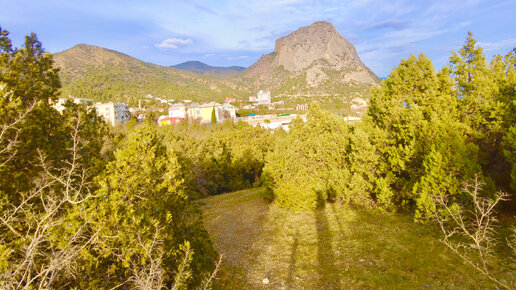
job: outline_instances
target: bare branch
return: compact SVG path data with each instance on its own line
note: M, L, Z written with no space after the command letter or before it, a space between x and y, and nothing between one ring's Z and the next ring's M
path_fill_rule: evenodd
M494 237L494 223L497 219L494 215L494 210L498 204L508 198L508 194L503 192L497 192L494 198L490 199L479 196L484 184L475 174L474 180L470 183L464 183L463 190L471 199L473 203L473 209L465 211L464 207L457 204L450 204L449 198L438 193L431 196L438 207L434 217L440 227L443 237L441 241L450 249L464 261L500 287L511 289L511 284L503 280L496 278L489 270L490 261L494 252L493 247L496 241ZM475 252L478 257L479 262L473 257L469 255ZM464 239L470 243L470 246L463 241Z
M38 157L38 166L42 172L33 178L32 190L15 193L20 197L18 201L7 200L0 215L0 230L10 234L1 241L9 242L15 241L18 245L11 249L11 257L20 257L10 260L9 268L0 273L2 279L0 287L9 289L50 288L62 271L71 269L79 252L97 241L100 231L90 232L89 224L87 220L78 225L76 229L68 234L66 244L56 244L51 237L54 230L64 226L66 217L66 212L73 207L82 204L87 200L95 197L91 192L91 183L87 178L88 170L82 162L80 152L84 147L84 142L80 138L80 130L84 123L84 117L79 112L71 129L69 157L59 162L50 163L42 151L36 150ZM0 154L11 154L0 166L0 170L16 152L17 132L16 124L22 121L34 108L34 104L16 118L13 122L0 125L0 142L12 146L7 149L3 148Z
M215 278L218 272L221 265L223 259L223 255L221 254L215 268L212 272L212 273L208 279L206 279L203 285L202 289L207 290L207 289L211 289L211 284L212 282Z
M26 119L28 115L32 112L39 103L37 102L33 102L26 107L22 112L18 112L16 117L11 120L6 119L4 124L0 124L0 144L3 144L2 148L0 148L0 156L8 154L6 158L0 164L0 170L11 160L15 157L17 144L18 144L19 130L16 126L21 122ZM9 137L7 136L10 131L14 131L14 136Z

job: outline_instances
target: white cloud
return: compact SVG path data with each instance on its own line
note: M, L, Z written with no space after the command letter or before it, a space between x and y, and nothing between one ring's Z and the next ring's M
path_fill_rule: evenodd
M180 46L188 45L194 42L190 39L173 38L169 38L164 40L160 43L154 45L158 48L169 49L176 49Z
M247 59L250 57L246 55L242 55L240 56L230 57L226 57L227 60L240 60Z
M478 42L478 45L482 47L485 51L491 51L503 49L507 49L507 48L511 49L516 46L516 38L511 38L513 39L507 39L497 42Z

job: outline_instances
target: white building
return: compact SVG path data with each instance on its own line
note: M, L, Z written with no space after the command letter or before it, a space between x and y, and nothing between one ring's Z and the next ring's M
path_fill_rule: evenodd
M95 104L95 107L97 115L101 116L109 123L113 126L117 124L125 123L130 119L130 115L128 105L124 103L111 102L107 103L99 103Z
M299 111L308 111L309 107L307 103L303 103L301 104L297 104L296 106L296 110Z
M269 129L274 130L279 128L283 128L284 130L288 132L290 123L295 119L299 117L305 122L307 122L306 115L286 114L282 115L258 115L254 116L242 117L237 118L237 121L245 122L254 127L259 126L265 129Z
M261 90L257 92L257 100L258 104L270 104L271 102L271 100L270 91L265 91Z
M72 101L76 104L83 105L87 106L93 104L93 101L89 99L79 98L75 98L71 99L67 98L59 98L57 102L53 106L57 111L61 113L65 108L65 104L68 100Z
M182 103L178 103L171 105L169 108L169 115L170 117L181 118L185 119L186 117L186 111L187 113L186 105Z

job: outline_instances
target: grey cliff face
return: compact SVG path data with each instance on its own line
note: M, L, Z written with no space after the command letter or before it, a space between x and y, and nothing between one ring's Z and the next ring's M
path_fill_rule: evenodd
M331 23L324 21L318 21L309 26L302 27L288 35L284 37L277 39L274 52L270 54L262 56L246 73L250 76L257 77L260 79L266 79L268 75L272 75L275 68L282 67L293 75L298 75L306 72L306 81L309 86L316 87L320 84L328 80L329 76L325 72L330 70L334 71L343 72L340 76L341 81L345 83L354 82L365 84L375 84L375 78L367 68L361 61L354 46L341 35Z
M328 62L332 69L340 70L350 68L358 69L365 67L360 60L356 51L353 45L341 36L331 23L320 21L309 26L303 27L288 35L277 40L275 51L279 65L283 65L288 71L299 71L307 68L316 61L320 60L324 60Z

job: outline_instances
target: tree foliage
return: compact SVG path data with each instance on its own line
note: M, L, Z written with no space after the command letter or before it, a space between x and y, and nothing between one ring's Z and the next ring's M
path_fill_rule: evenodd
M498 55L494 56L490 64L486 61L482 48L477 45L470 31L463 47L459 50L458 54L454 52L450 58L451 74L456 84L456 95L459 100L459 109L461 121L470 127L470 140L479 146L479 160L485 174L494 180L499 188L509 189L511 164L503 155L502 141L505 134L509 131L509 127L514 124L516 112L514 103L516 82L516 64L513 49L504 57Z
M111 137L104 121L89 108L68 102L61 114L51 107L58 96L60 82L50 54L46 53L34 34L27 36L23 49L12 48L8 33L0 29L0 213L0 289L34 288L108 288L124 286L147 288L209 286L216 260L216 254L203 227L199 210L192 203L184 185L184 173L177 155L165 147L155 127L133 127L115 140L106 143Z
M23 48L13 48L7 32L0 28L0 85L0 118L2 122L0 162L3 166L2 174L6 177L0 183L0 190L9 190L26 189L30 182L30 178L37 173L38 169L31 165L38 162L38 149L54 160L58 160L57 156L63 152L62 142L65 134L60 128L64 120L50 106L51 102L55 101L60 84L56 69L52 65L52 57L45 52L34 34L27 36Z
M195 124L184 124L174 127L164 129L165 138L169 147L180 157L187 173L185 178L188 190L202 195L210 195L233 191L260 185L262 170L265 160L266 153L271 150L273 136L263 129L249 126L245 124L236 125L226 122L226 123L208 127Z
M215 124L217 123L217 119L215 109L215 107L213 107L211 115L211 124Z
M82 254L85 261L81 264L88 276L81 278L81 287L113 287L120 283L134 279L134 274L153 268L152 261L161 260L161 266L154 269L161 278L163 285L172 285L177 277L173 275L187 257L191 277L187 284L194 286L211 273L216 255L211 245L209 238L203 228L198 209L189 204L189 198L184 189L182 168L176 155L166 150L155 128L146 126L138 128L128 136L121 148L115 152L115 159L107 165L106 171L98 177L99 188L96 193L100 197L87 203L87 220L91 221L91 231L98 231L99 241ZM150 242L154 243L152 251L147 248ZM99 265L104 265L105 269L99 272ZM107 273L111 279L104 280Z
M283 138L277 138L274 149L267 156L264 174L268 177L267 186L271 196L279 206L300 210L311 210L323 204L327 201L338 201L366 206L371 205L371 200L374 196L373 187L377 162L376 148L371 144L370 139L362 128L347 125L345 121L320 110L317 104L312 103L305 123L298 118L292 125L289 134Z
M412 55L400 63L372 94L366 117L357 125L347 125L315 108L309 112L307 122L295 122L288 136L276 140L274 148L267 158L265 170L271 195L281 206L298 209L313 209L327 200L337 200L346 203L375 205L387 209L400 209L412 212L417 220L426 220L436 212L436 206L430 195L440 192L455 202L468 203L469 197L460 192L461 184L477 174L486 185L486 192L494 193L496 188L508 188L510 172L514 162L513 126L514 122L514 79L515 75L514 50L504 57L495 56L490 65L470 33L464 47L450 57L450 65L436 72L430 60L422 54L417 57Z

